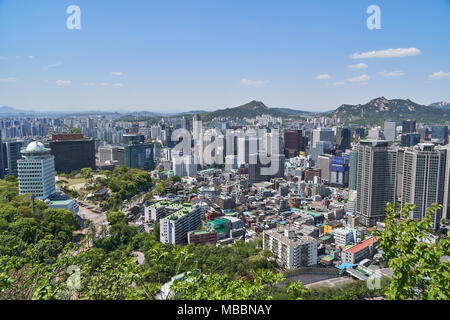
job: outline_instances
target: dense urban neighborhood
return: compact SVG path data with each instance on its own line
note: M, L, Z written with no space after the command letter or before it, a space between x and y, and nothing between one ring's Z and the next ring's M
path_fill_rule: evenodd
M202 114L175 116L128 116L109 114L42 117L17 116L2 119L0 235L1 297L5 299L408 299L448 299L449 260L450 156L447 125L421 123L411 119L398 122L387 119L382 126L362 126L334 116L318 114L278 117L263 113L254 117L222 116L203 121ZM384 103L381 98L371 103ZM250 102L257 107L263 103Z

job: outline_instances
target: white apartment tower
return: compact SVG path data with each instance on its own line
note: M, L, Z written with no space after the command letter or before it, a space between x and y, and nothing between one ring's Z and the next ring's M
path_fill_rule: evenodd
M37 198L43 200L56 192L55 181L55 175L54 156L50 155L51 150L47 148L40 142L30 142L25 149L22 149L22 156L23 158L17 161L18 169L19 191L20 194L31 194Z
M295 230L286 228L287 229L274 229L263 231L263 248L271 251L274 256L283 267L287 269L296 269L302 267L313 266L317 264L317 242L313 237L300 235L295 232Z

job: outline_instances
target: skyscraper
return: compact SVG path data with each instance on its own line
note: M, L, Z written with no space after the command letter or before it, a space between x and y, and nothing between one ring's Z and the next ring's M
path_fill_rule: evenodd
M316 146L318 142L329 142L333 144L335 139L334 132L331 128L321 128L313 130L312 147L316 147Z
M343 128L338 128L336 136L336 148L339 150L344 151L351 148L351 141L352 133L350 128L345 127Z
M49 143L51 153L55 158L55 168L57 172L64 173L69 173L75 170L80 170L84 168L90 168L95 169L95 141L92 139L84 138L83 134L53 134Z
M286 158L290 158L298 156L299 152L302 150L302 130L285 130L284 133L284 151Z
M444 195L446 171L447 150L435 148L434 144L419 144L413 148L405 150L403 162L403 175L401 201L402 208L408 203L415 205L415 209L410 213L410 218L421 220L425 215L428 209L434 204L444 205ZM439 223L441 216L441 211L433 216L434 228L439 228Z
M404 120L402 124L402 132L403 134L408 133L412 133L416 132L416 121L412 120Z
M125 166L129 168L135 168L150 171L154 169L155 165L153 151L153 144L136 143L129 145L125 146L124 151L124 158Z
M357 176L358 152L356 151L352 151L350 154L349 174L349 190L356 190Z
M362 140L357 148L357 180L356 187L357 195L356 212L360 219L361 223L367 226L373 226L376 222L384 220L386 214L385 209L388 202L395 203L396 167L397 155L396 150L388 147L388 142L380 140Z
M21 159L21 150L23 143L22 141L4 141L2 147L3 159L5 171L5 174L9 175L18 176L17 163L18 160Z
M396 140L397 132L396 123L395 121L387 120L386 120L384 124L384 135L386 140L389 141L394 141Z
M46 148L41 142L32 142L24 149L22 149L23 158L17 161L18 169L19 191L20 194L31 194L39 199L43 200L56 192L55 181L55 175L54 156L51 155L51 150Z
M420 134L418 133L407 133L401 135L401 146L408 147L412 147L416 145L420 142Z
M447 144L448 142L448 134L449 134L448 130L448 126L442 125L444 126L432 126L432 138L441 140L444 144Z

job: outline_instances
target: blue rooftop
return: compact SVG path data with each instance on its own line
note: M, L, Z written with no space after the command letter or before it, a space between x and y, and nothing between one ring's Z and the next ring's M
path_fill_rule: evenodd
M346 262L342 263L339 267L338 265L338 269L343 270L347 268L350 268L354 266L357 266L357 264L351 264L349 263Z

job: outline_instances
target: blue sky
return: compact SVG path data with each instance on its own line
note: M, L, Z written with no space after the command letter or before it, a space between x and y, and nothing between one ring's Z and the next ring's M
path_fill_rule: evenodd
M364 103L375 97L406 98L424 104L443 100L450 101L450 0L416 1L318 0L314 1L218 0L165 1L124 0L0 0L0 105L39 110L117 110L180 111L232 107L254 100L260 100L270 107L287 107L313 111L333 109L344 103ZM70 30L66 28L67 7L74 4L81 8L81 30ZM366 25L368 6L374 4L381 8L381 30L369 30ZM386 55L402 57L377 58ZM392 52L382 50L402 49Z

